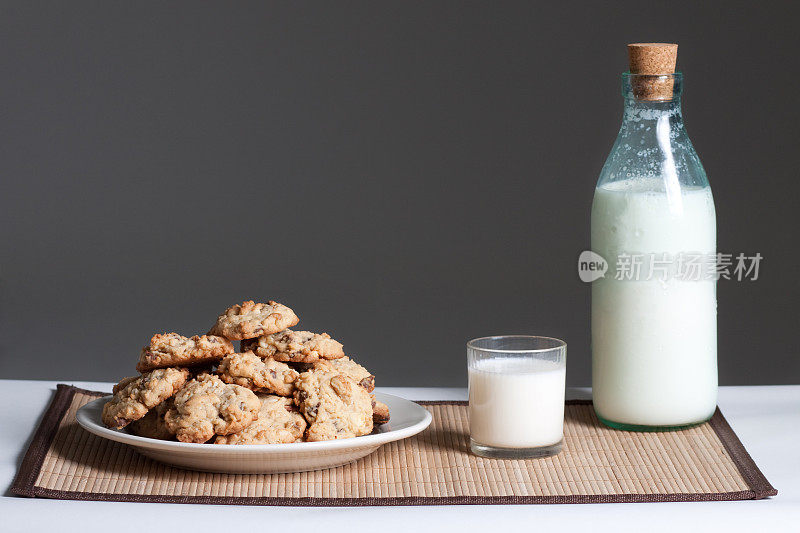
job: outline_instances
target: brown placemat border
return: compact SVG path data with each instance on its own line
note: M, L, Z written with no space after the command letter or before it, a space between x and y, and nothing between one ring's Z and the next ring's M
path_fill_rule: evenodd
M34 484L62 419L69 408L76 393L80 393L100 397L108 393L87 390L64 384L58 384L55 394L32 438L10 492L19 496L69 500L162 503L314 507L326 506L349 507L374 506L463 505L546 504L631 503L758 500L777 495L778 491L769 483L718 408L709 422L750 489L746 491L711 493L643 494L520 496L391 497L365 498L318 498L232 497L114 494L55 490L38 487ZM422 405L467 405L467 401L417 401ZM591 404L592 400L567 400L566 404L579 405Z

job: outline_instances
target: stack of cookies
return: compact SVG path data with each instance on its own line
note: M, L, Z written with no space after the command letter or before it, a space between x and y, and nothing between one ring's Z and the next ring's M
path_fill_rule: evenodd
M326 334L290 330L300 321L293 310L272 300L265 304L247 301L228 308L206 335L188 338L175 333L156 334L142 350L136 369L141 375L122 379L113 389L113 397L103 407L102 420L107 427L118 429L127 428L134 434L145 437L195 443L236 444L266 444L332 440L371 434L374 426L389 422L388 406L374 399L375 376L344 354L343 345ZM240 351L236 353L232 341L241 341Z

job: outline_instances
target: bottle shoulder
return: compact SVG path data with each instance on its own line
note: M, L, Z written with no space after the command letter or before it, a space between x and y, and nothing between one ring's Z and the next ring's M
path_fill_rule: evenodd
M626 108L621 128L602 169L598 182L598 187L613 182L641 178L662 178L683 187L698 187L703 188L709 186L705 170L684 126L679 109L668 111L638 110L634 112Z

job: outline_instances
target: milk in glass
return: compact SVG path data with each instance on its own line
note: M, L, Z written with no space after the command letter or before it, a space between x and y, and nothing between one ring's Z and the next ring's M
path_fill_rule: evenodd
M566 369L564 364L548 360L508 358L477 361L469 370L469 416L471 437L482 444L502 448L530 448L553 445L560 442L563 436L564 404Z

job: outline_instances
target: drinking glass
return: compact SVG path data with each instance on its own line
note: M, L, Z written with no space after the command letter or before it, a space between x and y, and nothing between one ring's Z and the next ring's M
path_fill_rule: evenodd
M566 364L566 343L556 338L520 335L475 338L467 343L469 388L470 449L477 455L494 458L521 458L546 457L559 453L562 447L564 411Z

